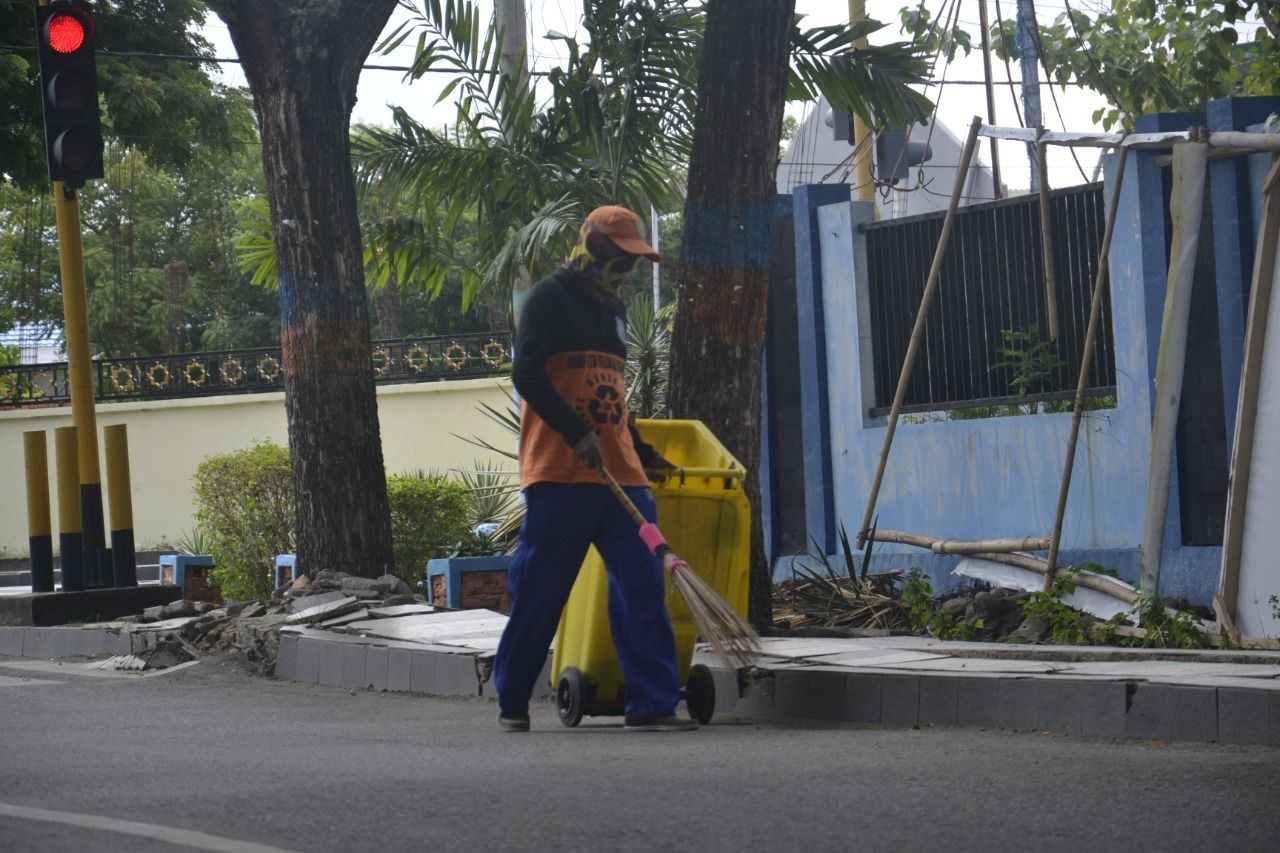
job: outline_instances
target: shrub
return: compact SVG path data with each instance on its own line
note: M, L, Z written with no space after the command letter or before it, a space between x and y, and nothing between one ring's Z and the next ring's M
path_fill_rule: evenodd
M423 578L426 560L448 555L457 543L469 535L470 503L468 489L462 484L436 474L394 475L386 478L390 506L394 556L397 575L412 586Z
M235 599L267 599L273 591L272 566L276 554L293 552L295 539L295 513L292 476L288 449L270 442L262 442L244 450L208 457L196 469L194 489L198 530L205 537L216 565L210 579L224 597Z

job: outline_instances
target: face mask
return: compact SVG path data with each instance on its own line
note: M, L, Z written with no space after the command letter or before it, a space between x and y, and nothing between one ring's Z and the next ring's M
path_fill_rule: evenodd
M587 231L580 238L570 257L571 264L586 274L602 289L611 294L615 293L617 286L625 282L634 270L639 257L622 251L603 233Z

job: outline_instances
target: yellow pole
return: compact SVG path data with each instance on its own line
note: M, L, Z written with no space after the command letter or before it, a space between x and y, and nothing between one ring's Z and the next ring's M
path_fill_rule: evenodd
M58 491L59 523L59 545L63 591L77 591L85 589L83 567L83 542L81 516L80 483L76 427L60 427L55 430L55 450Z
M73 422L76 428L86 584L91 587L102 585L106 580L102 557L105 544L94 394L91 377L87 308L79 206L75 190L67 191L62 182L54 182L54 191L71 403Z
M855 195L856 199L862 201L873 201L875 197L872 167L870 129L862 118L855 114L851 117L853 121L853 143L856 151L854 172L856 188ZM849 15L851 26L858 24L865 19L865 0L849 0ZM854 48L859 49L867 47L868 41L864 38L854 42Z
M46 436L43 430L23 432L25 466L32 592L50 592L54 591L50 505Z
M111 521L110 530L114 586L119 587L137 586L134 529L131 500L131 483L126 424L117 424L104 427L104 439L108 478L108 495Z

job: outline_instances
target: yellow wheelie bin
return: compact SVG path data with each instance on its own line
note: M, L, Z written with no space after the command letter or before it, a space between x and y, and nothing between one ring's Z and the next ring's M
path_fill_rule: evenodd
M745 618L748 598L750 551L750 507L743 487L745 470L702 422L691 420L637 420L637 426L644 440L680 469L663 482L653 484L659 527L674 550ZM560 720L565 726L576 726L583 716L622 715L624 707L624 678L612 639L607 610L608 577L602 558L592 546L583 564L558 625L550 674ZM667 606L673 626L678 670L689 714L704 725L713 717L715 703L714 684L709 670L704 665L690 666L699 629L685 603L668 579Z

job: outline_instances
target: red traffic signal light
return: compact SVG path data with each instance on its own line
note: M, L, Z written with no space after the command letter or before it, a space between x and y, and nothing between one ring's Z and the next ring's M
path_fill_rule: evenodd
M54 0L49 5L36 7L38 51L47 159L50 179L64 182L71 188L82 186L86 179L103 177L102 151L103 147L98 100L98 87L94 49L94 21L88 5L84 0Z
M92 27L92 21L77 10L57 11L46 25L46 38L51 49L56 53L65 55L75 53L85 44Z

